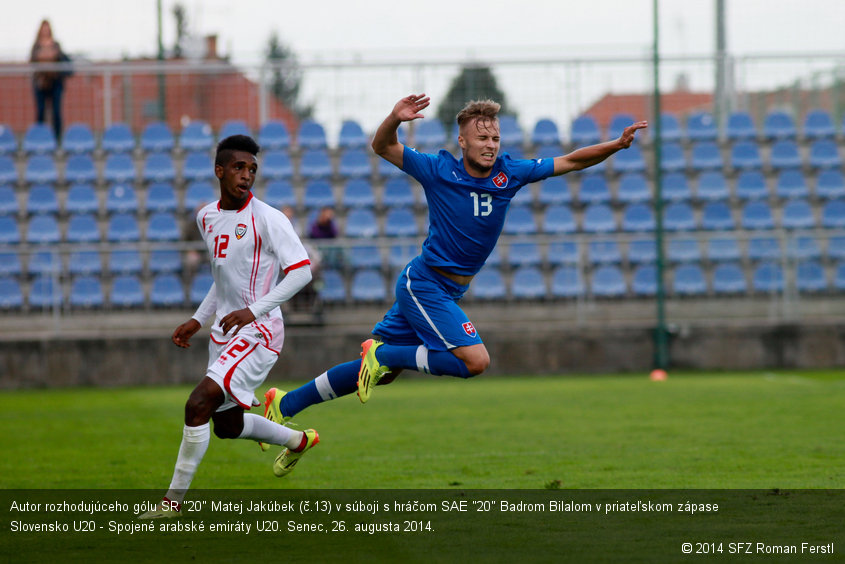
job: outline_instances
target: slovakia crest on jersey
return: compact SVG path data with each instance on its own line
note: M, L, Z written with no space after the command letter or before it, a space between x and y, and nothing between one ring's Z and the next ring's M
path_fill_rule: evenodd
M473 337L476 335L476 331L472 323L470 322L466 322L461 325L468 336Z
M236 226L235 234L237 239L239 240L245 235L247 231L247 227L246 225L241 223Z
M504 172L501 172L492 179L493 183L499 188L505 188L508 184L509 180L507 176Z

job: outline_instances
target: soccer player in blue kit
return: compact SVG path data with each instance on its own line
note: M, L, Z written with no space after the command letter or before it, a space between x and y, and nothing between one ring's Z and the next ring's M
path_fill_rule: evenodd
M372 142L373 151L412 176L422 185L429 208L429 231L420 254L404 268L397 281L395 303L373 330L373 337L362 343L361 359L335 366L309 383L287 394L273 387L265 395L265 417L281 424L309 406L357 391L362 404L369 400L375 385L389 383L405 368L429 374L467 378L483 373L490 363L489 354L474 326L458 304L474 276L482 267L495 246L502 230L510 201L523 185L594 165L632 144L637 130L647 127L646 121L637 122L626 128L618 139L578 149L568 154L550 159L518 160L499 154L500 136L497 114L501 105L489 100L471 101L458 113L459 143L463 158L459 160L443 149L436 155L420 153L399 143L397 133L400 124L424 117L420 112L430 105L430 98L422 94L402 98L378 128Z

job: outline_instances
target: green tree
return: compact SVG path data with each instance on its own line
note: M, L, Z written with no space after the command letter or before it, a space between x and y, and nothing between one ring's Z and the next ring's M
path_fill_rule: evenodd
M303 72L299 65L296 55L291 48L281 42L277 33L273 32L269 38L266 53L266 61L271 67L271 75L270 88L273 95L283 103L300 119L310 118L313 114L313 105L306 105L299 100L301 81Z
M504 92L499 87L495 77L489 66L464 66L460 73L452 82L443 102L439 105L436 116L447 128L454 123L455 116L470 100L485 99L491 99L501 104L500 115L516 115L508 106Z

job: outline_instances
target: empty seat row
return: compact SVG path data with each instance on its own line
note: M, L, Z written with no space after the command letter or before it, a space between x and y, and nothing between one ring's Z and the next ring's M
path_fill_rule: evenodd
M150 215L143 230L136 216L125 213L113 214L105 223L105 229L103 234L102 223L92 214L78 214L70 216L65 230L61 228L57 219L52 215L35 215L26 222L26 228L22 229L16 218L9 216L0 216L0 244L17 244L23 242L33 244L56 244L62 242L74 243L119 242L160 241L179 241L182 237L182 230L175 216L167 212L157 212Z
M15 252L0 252L0 276L28 276L51 275L56 276L141 274L148 272L152 274L169 273L178 273L183 271L186 257L178 250L164 248L151 250L147 257L137 249L123 249L101 252L95 249L83 247L71 252L65 257L55 251L38 251L31 254L22 255Z

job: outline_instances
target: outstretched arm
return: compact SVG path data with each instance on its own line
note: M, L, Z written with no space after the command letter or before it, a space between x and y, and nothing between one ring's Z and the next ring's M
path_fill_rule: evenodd
M619 138L615 140L585 147L576 150L566 155L554 158L554 170L553 175L557 176L575 170L580 170L602 162L617 151L630 147L635 137L636 131L647 127L647 121L640 121L627 127Z
M404 147L398 140L397 131L401 123L424 117L420 112L430 104L430 98L423 94L407 96L396 103L390 115L379 126L373 138L372 145L374 152L397 167L402 168Z

